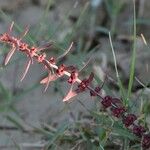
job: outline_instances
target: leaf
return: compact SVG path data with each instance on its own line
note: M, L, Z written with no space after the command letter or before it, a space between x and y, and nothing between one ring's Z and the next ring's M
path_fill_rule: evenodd
M60 59L66 56L70 51L73 45L73 42L72 42L68 49L61 55L56 59Z
M114 125L113 131L114 133L118 133L118 136L130 139L130 140L134 140L138 138L137 137L131 133L132 132L127 129L125 127L124 129L121 123L117 122L115 122Z
M16 47L12 47L12 48L8 53L5 59L4 65L5 64L6 66L14 53L16 49Z
M77 92L76 92L72 90L73 86L72 85L67 95L63 98L63 102L69 101L69 100L77 95Z
M47 79L48 77L47 81L46 86L44 90L45 93L48 87L50 82L51 72L49 72L48 76Z
M0 112L3 112L7 110L8 112L12 98L11 92L7 89L6 89L2 83L0 81Z
M31 59L29 60L28 61L25 67L25 70L22 76L20 81L22 82L26 75L28 71L32 61Z
M47 82L51 82L56 80L60 77L55 74L52 75L45 78L40 81L41 84L47 84Z
M9 28L8 33L10 34L12 31L14 25L14 21L13 20Z
M87 68L87 66L91 60L91 57L90 57L87 62L85 62L81 69L78 71L81 72L86 66Z
M133 22L133 48L131 49L133 49L131 58L130 69L130 73L128 86L127 99L127 104L129 104L129 99L131 95L133 83L134 81L135 72L136 58L136 50L137 52L136 47L136 14L135 1L133 6L134 6L133 12L134 10L134 15L133 20L134 24Z
M19 41L20 40L22 40L24 36L25 37L29 31L29 26L27 26L24 31L20 37Z

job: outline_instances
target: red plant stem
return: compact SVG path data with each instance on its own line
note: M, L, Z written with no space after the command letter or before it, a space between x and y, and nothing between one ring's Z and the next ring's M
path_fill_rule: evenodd
M58 70L59 68L55 63L51 63L51 61L48 61L45 56L44 54L39 54L38 48L33 48L31 47L27 44L23 42L22 42L20 38L16 38L10 35L10 33L5 33L1 35L0 36L0 41L8 44L14 48L14 50L11 50L8 54L5 60L5 64L7 64L15 51L17 50L22 52L26 54L29 58L31 62L30 61L31 65L33 62L33 58L39 63L43 64L50 72L52 69ZM121 118L123 123L127 127L131 125L133 126L137 125L133 122L138 118L135 115L126 113L125 109L122 107L118 106L117 102L115 101L111 101L111 108L112 108L113 115L117 117L117 118ZM90 86L89 87L89 81L90 83L93 78L93 76L91 77L90 75L88 82L88 83L83 82L84 81L76 77L75 82L82 84L83 83L83 87L81 85L81 91L83 91L86 89L93 92L102 100L101 102L105 102L101 104L107 107L110 107L109 103L110 101L103 101L107 99L102 97L100 93L99 93L94 89ZM150 140L150 135L148 134L144 134L144 132L136 131L142 134L142 138L141 139L143 148L148 148L150 147L150 143L149 138ZM63 70L63 75L65 75L69 77L71 76L71 73L66 70ZM23 77L23 79L26 74L28 69L27 67L24 75ZM9 28L12 29L12 28L13 27ZM30 64L27 65L30 66ZM122 101L120 100L119 100L120 102ZM109 100L108 98L107 100Z
M42 64L46 65L46 66L50 71L51 69L51 67L57 70L58 68L58 66L49 62L47 59L45 59L40 63L44 63ZM95 91L92 87L88 86L86 87L91 91L93 91L96 95L97 93L97 97L98 96L102 99L104 99L99 93ZM69 71L64 71L64 74L69 77L70 77L71 73L67 72ZM78 78L77 77L76 82L81 83L82 81ZM35 59L38 55L39 54L35 54Z

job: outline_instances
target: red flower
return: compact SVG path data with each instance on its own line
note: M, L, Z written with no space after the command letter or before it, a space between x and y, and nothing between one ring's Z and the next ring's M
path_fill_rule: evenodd
M133 114L129 114L127 115L123 118L123 122L126 127L128 127L134 123L134 121L138 118Z
M102 99L101 104L106 108L110 107L112 112L112 115L118 118L121 117L124 125L126 126L124 127L128 127L132 125L133 128L131 129L134 134L142 139L141 143L144 150L145 149L150 148L150 134L143 134L146 132L145 128L139 125L135 125L134 122L137 118L134 114L125 114L126 110L121 100L117 98L113 98L109 96L102 97L99 93L101 91L102 87L95 87L93 90L90 86L91 83L94 77L94 73L91 73L89 77L82 80L82 81L78 78L78 74L80 70L79 71L73 66L69 66L67 67L63 64L59 66L56 64L56 60L61 59L66 56L71 49L73 44L73 42L70 46L62 55L55 59L52 56L48 61L46 58L46 54L41 52L43 50L48 48L51 44L43 46L44 47L31 47L26 43L23 42L22 39L27 33L28 31L28 27L25 31L20 38L16 38L10 35L13 27L13 22L10 27L8 32L0 35L0 41L10 45L11 48L7 55L5 59L5 65L8 64L9 60L10 60L14 53L14 52L19 51L23 52L28 58L27 63L25 67L25 70L21 79L21 81L23 80L29 69L29 68L33 63L33 59L34 59L38 62L43 64L48 72L48 76L42 80L41 80L40 84L46 84L45 92L48 87L49 83L56 80L61 77L65 74L69 77L68 82L71 83L71 87L69 91L66 95L63 100L64 101L68 102L69 100L77 95L81 92L86 91L84 90L89 89L91 96L97 96ZM78 84L76 89L74 91L74 83L77 82Z
M12 39L11 41L11 38L8 33L5 33L1 35L0 40L2 42L11 43Z
M76 90L77 94L78 93L85 91L88 86L89 86L92 81L94 77L94 75L95 74L91 73L88 79L83 79L80 84L79 84L77 89Z
M97 96L97 92L98 94L101 90L101 88L102 87L98 86L94 88L94 91L91 90L90 93L91 96Z
M142 141L142 145L143 149L147 149L150 148L150 134L146 134L145 136L144 134Z
M78 72L76 71L72 71L68 80L69 83L71 84L75 83L78 77Z
M37 59L39 63L44 62L42 61L46 58L46 54L44 53L39 55L38 54L38 59Z
M126 111L124 107L121 107L117 108L113 108L112 111L113 116L117 117L117 118L121 117L122 114Z
M33 46L33 47L30 48L30 52L29 52L31 57L34 57L37 51L37 48Z
M139 137L142 137L143 133L147 131L146 130L143 126L138 125L134 125L133 129L132 130L135 135Z
M105 107L103 108L107 108L111 106L112 104L112 97L110 96L105 96L101 103L103 103L101 104Z
M66 70L66 66L63 64L61 65L60 65L56 71L56 73L59 77L60 76L64 75L64 71Z
M21 51L27 51L29 46L28 44L24 43L20 43L19 48ZM31 50L30 51L31 53Z
M54 57L51 57L49 60L50 63L52 64L56 64L56 61Z

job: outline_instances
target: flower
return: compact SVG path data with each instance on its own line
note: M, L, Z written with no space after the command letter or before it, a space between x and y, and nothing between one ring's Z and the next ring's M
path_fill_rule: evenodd
M124 115L123 122L126 127L128 127L134 123L134 121L138 118L133 114L127 114L125 117Z
M99 86L95 87L93 91L91 89L90 94L92 96L97 96L97 92L98 94L101 90L101 88L102 87Z
M132 131L136 136L141 137L142 137L143 133L147 131L146 130L143 126L138 125L134 125Z
M112 97L110 96L105 96L101 103L103 103L101 104L105 107L103 108L107 108L111 106L112 104Z
M150 134L146 134L143 136L142 143L142 147L143 149L147 149L150 148Z
M68 80L68 83L72 84L75 83L78 77L78 72L76 71L72 71Z
M38 55L38 58L37 59L39 63L44 62L42 61L46 58L46 54L45 53Z
M85 91L88 87L92 81L94 77L94 73L93 75L92 71L88 79L84 79L80 82L82 83L79 83L78 88L76 90L77 94L78 93Z
M136 115L132 114L129 114L125 113L126 109L123 105L121 99L116 98L112 98L112 97L108 95L104 97L103 97L99 94L102 88L98 86L94 88L94 89L90 87L90 85L94 78L94 74L92 73L90 74L88 78L81 80L78 78L80 70L77 70L77 68L73 66L67 66L63 64L62 64L58 66L56 62L59 59L63 58L71 49L73 42L70 46L65 53L55 59L54 57L50 57L49 61L46 57L46 54L41 51L49 47L46 45L43 47L38 47L32 46L32 47L28 44L22 41L22 38L26 35L28 31L28 28L21 37L21 38L17 38L11 35L12 28L14 23L12 23L9 29L9 31L3 34L0 34L0 41L5 43L9 45L11 47L5 59L5 65L7 65L13 55L16 51L20 51L24 53L27 57L28 58L27 62L25 66L25 70L21 79L21 81L23 80L27 73L30 67L34 60L38 62L43 64L48 74L48 76L41 80L40 84L46 84L45 92L48 87L49 83L56 80L64 75L65 75L69 76L68 81L71 85L71 87L69 91L66 95L63 100L65 102L70 102L70 99L74 97L80 93L81 92L83 92L88 89L90 91L90 95L93 96L97 96L102 99L101 103L105 109L110 107L112 114L112 115L118 118L121 118L123 123L124 124L126 128L130 129L133 133L134 134L141 139L141 147L142 145L143 149L147 149L150 148L150 132L149 134L145 134L146 130L143 126L140 126L138 122L134 123L137 119ZM77 87L75 90L74 83L77 82ZM133 127L129 128L128 127L132 126Z
M117 118L121 117L122 114L126 111L124 107L115 107L117 108L112 108L112 112L113 116L117 117Z
M66 70L66 66L63 64L61 64L56 71L56 73L59 77L60 76L64 75L64 71Z

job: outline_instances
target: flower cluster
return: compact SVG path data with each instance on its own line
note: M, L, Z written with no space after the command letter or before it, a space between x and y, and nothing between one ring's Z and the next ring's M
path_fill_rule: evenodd
M117 98L113 98L110 96L105 96L103 100L101 102L102 106L106 109L110 109L112 113L113 116L121 119L125 127L131 130L133 134L140 138L142 142L141 144L142 144L143 149L147 149L150 148L150 134L146 133L146 128L138 123L137 118L137 116L133 114L127 113L127 112L124 106L122 105L121 100L120 100Z
M64 76L64 75L68 76L68 82L71 86L69 91L67 95L64 97L63 101L68 101L75 96L84 91L89 90L91 96L97 96L101 100L101 104L106 110L109 109L114 117L118 118L121 120L125 127L132 131L132 133L141 139L141 144L143 149L147 149L150 148L150 133L146 132L146 131L145 127L141 125L138 121L137 116L133 114L127 113L127 108L124 107L121 100L117 98L114 98L108 95L104 97L102 97L100 93L102 88L102 87L98 86L94 88L91 88L91 84L94 78L94 74L92 72L89 76L89 77L82 80L79 79L79 72L76 67L72 66L67 66L63 64L59 65L58 67L57 62L58 59L63 57L71 50L72 46L72 43L70 46L66 51L66 52L57 58L51 57L52 58L47 58L46 54L41 51L48 48L48 46L47 45L42 47L36 47L32 46L32 47L28 44L22 41L23 37L27 34L28 30L27 28L20 38L17 38L11 35L12 30L13 26L13 22L10 27L8 32L5 33L0 35L0 41L9 45L10 45L11 49L8 53L5 59L5 63L3 64L7 65L11 58L13 54L17 51L23 52L27 57L28 58L26 66L25 65L25 70L22 76L21 81L24 79L30 67L33 63L35 61L44 65L48 73L47 77L41 80L40 84L46 84L45 91L46 91L48 87L50 82L57 80L59 78Z

